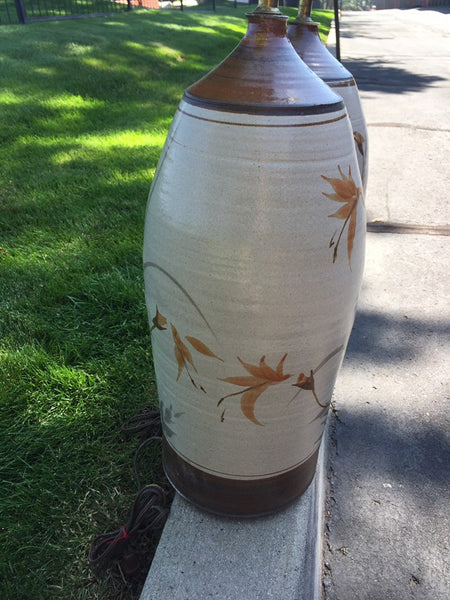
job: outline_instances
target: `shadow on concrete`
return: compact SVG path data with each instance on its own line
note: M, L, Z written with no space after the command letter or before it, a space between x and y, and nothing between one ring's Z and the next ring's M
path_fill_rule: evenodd
M442 591L445 586L439 578L446 559L436 557L442 555L446 537L448 483L450 475L450 442L444 428L445 414L434 414L435 419L425 414L412 414L397 407L392 414L370 405L365 408L342 409L333 419L335 456L332 461L334 482L332 497L335 503L328 524L329 537L326 558L331 569L333 580L332 593L326 595L327 600L354 598L365 600L431 600L447 597Z
M450 6L435 6L431 7L427 7L427 8L422 7L418 7L417 10L421 12L438 12L442 14L449 14L450 12Z
M410 92L417 92L440 81L445 81L445 78L433 75L420 75L399 67L393 64L371 60L354 60L352 61L344 61L344 65L353 75L357 83L358 87L361 91L380 91L395 94Z
M377 364L390 364L397 362L410 360L418 356L426 345L439 338L450 342L450 324L447 320L437 321L410 318L406 315L401 318L382 313L361 311L357 313L353 329L348 346L346 354L348 358L366 359Z
M437 423L412 415L405 414L400 419L397 410L392 416L369 408L365 410L348 410L344 408L339 410L337 428L338 447L346 454L348 445L358 457L352 468L352 477L356 477L361 484L365 480L381 477L398 485L408 485L409 494L420 504L431 502L438 492L439 488L444 492L450 477L450 439L441 423Z
M445 409L445 388L438 385L442 373L436 372L436 387L430 378L426 402L421 397L417 397L417 402L409 402L420 392L412 386L410 390L404 391L406 404L402 403L401 397L393 391L391 412L380 409L375 396L365 396L360 403L349 407L338 405L339 411L332 414L332 428L335 432L339 453L333 462L348 461L350 454L355 456L348 475L362 484L381 477L406 487L412 503L431 505L441 497L447 487L450 476L450 440L447 415ZM450 343L450 324L448 320L418 319L366 311L357 313L345 360L356 364L370 364L388 369L403 362L416 364L424 354L432 353L434 348L441 348ZM400 367L407 373L409 364ZM442 411L437 410L437 403L442 403Z

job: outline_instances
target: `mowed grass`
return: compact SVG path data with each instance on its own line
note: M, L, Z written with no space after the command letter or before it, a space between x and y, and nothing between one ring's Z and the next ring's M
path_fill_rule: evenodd
M145 209L148 192L167 131L184 88L222 60L246 32L245 9L221 9L217 13L161 11L132 13L106 18L68 20L0 27L0 529L0 598L7 600L138 598L140 588L127 583L93 577L87 562L87 551L93 536L116 529L126 521L136 490L131 461L138 442L120 433L121 422L150 405L158 407L143 287L141 253ZM145 456L144 483L164 481L157 447ZM325 28L332 13L325 13Z

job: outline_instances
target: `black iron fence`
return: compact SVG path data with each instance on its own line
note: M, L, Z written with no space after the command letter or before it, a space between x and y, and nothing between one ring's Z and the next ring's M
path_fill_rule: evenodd
M9 24L25 24L32 21L71 18L82 16L93 16L108 15L140 7L144 8L159 9L159 0L0 0L0 25ZM364 9L374 6L378 9L424 7L430 8L450 5L450 0L339 0L339 6L345 9L353 8ZM313 0L313 8L328 8L332 9L334 4L333 0ZM216 0L196 0L203 5L208 4L212 10L216 10ZM298 0L280 0L280 6L298 6ZM183 0L173 3L183 10ZM239 0L231 0L231 5L236 6ZM257 0L246 0L250 4L257 4Z
M375 6L378 10L398 8L398 9L421 8L437 8L441 6L450 6L450 0L369 0L369 4Z
M159 8L158 0L0 0L0 25L5 24L24 24L32 21L68 18L72 18L77 16L100 15L108 15L113 13L117 13L139 7L148 8Z

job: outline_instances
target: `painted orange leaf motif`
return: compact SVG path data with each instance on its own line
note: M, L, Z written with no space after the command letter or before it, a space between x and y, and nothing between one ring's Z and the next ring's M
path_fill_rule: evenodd
M332 200L345 204L339 210L328 216L344 220L344 223L339 234L337 241L334 240L336 233L332 236L329 245L330 248L334 246L333 257L333 263L336 261L339 245L345 228L348 223L347 242L347 252L349 264L351 269L351 258L356 228L358 202L361 195L361 188L357 187L352 177L350 165L348 175L344 174L340 166L338 168L341 178L332 178L322 175L321 177L333 187L335 193L331 194L323 192L323 195Z
M160 330L166 330L167 320L159 311L157 305L156 307L156 313L154 318L152 319L153 325L150 330L151 331L152 331L156 328Z
M210 357L215 358L223 362L223 359L218 356L213 352L202 342L196 338L189 336L185 336L185 338L192 346L196 351L202 354Z
M198 372L195 366L190 352L186 345L182 341L177 330L171 322L172 335L175 343L174 353L175 351L175 356L178 366L178 372L176 380L178 381L183 371L185 369L191 381L195 388L200 387L201 391L205 391L202 387L197 385L194 380L189 370L188 363L191 365L195 372Z
M291 377L291 374L283 374L283 364L288 354L285 354L280 361L275 369L268 366L265 361L265 356L262 356L258 365L252 365L243 361L241 358L237 357L239 361L250 375L225 378L221 380L247 389L223 396L218 402L218 406L227 398L242 394L241 401L241 409L245 417L255 424L262 425L255 416L254 412L255 404L260 395L269 387L277 384ZM221 421L223 421L224 413L222 413Z
M365 139L360 132L354 131L353 134L355 142L359 151L362 156L364 156L364 145Z

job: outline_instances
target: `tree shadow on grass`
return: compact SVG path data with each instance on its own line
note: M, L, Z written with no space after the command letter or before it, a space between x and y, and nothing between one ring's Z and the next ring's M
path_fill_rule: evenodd
M35 231L45 231L63 235L96 235L101 227L108 229L107 215L120 215L120 226L143 227L143 216L149 188L170 123L185 89L226 56L242 36L235 18L225 18L221 27L204 15L154 13L150 15L132 15L115 19L88 19L76 22L54 22L29 26L26 38L9 29L4 42L6 51L3 64L6 98L2 105L2 123L0 138L7 159L0 174L0 203L2 207L2 242L7 246L28 234L32 243Z
M209 35L216 40L214 30L195 31L201 24L199 17L164 18L159 28L153 19L86 20L82 22L41 24L28 30L26 39L9 30L9 52L4 62L4 82L8 78L7 92L2 103L2 125L0 131L5 159L0 173L1 245L0 261L3 289L1 331L14 338L13 347L34 343L65 364L88 364L93 357L123 352L124 343L148 346L148 330L142 287L141 252L145 206L152 177L169 125L185 86L202 75L217 59L217 55L201 58L201 50ZM236 33L222 28L226 47L233 46Z
M93 535L120 526L128 514L119 514L135 491L131 473L132 457L118 431L121 422L148 403L157 404L144 295L141 253L145 206L153 174L171 120L185 87L199 78L227 55L242 35L237 27L212 27L203 16L154 14L110 19L89 19L28 25L26 29L6 28L0 44L3 58L0 73L0 278L2 282L0 333L2 340L0 389L3 471L2 524L13 547L21 545L15 554L4 546L0 563L12 565L5 575L0 568L0 587L8 598L38 597L63 585L67 598L83 586L85 556L79 540L88 544ZM47 549L61 543L58 561L48 558Z

